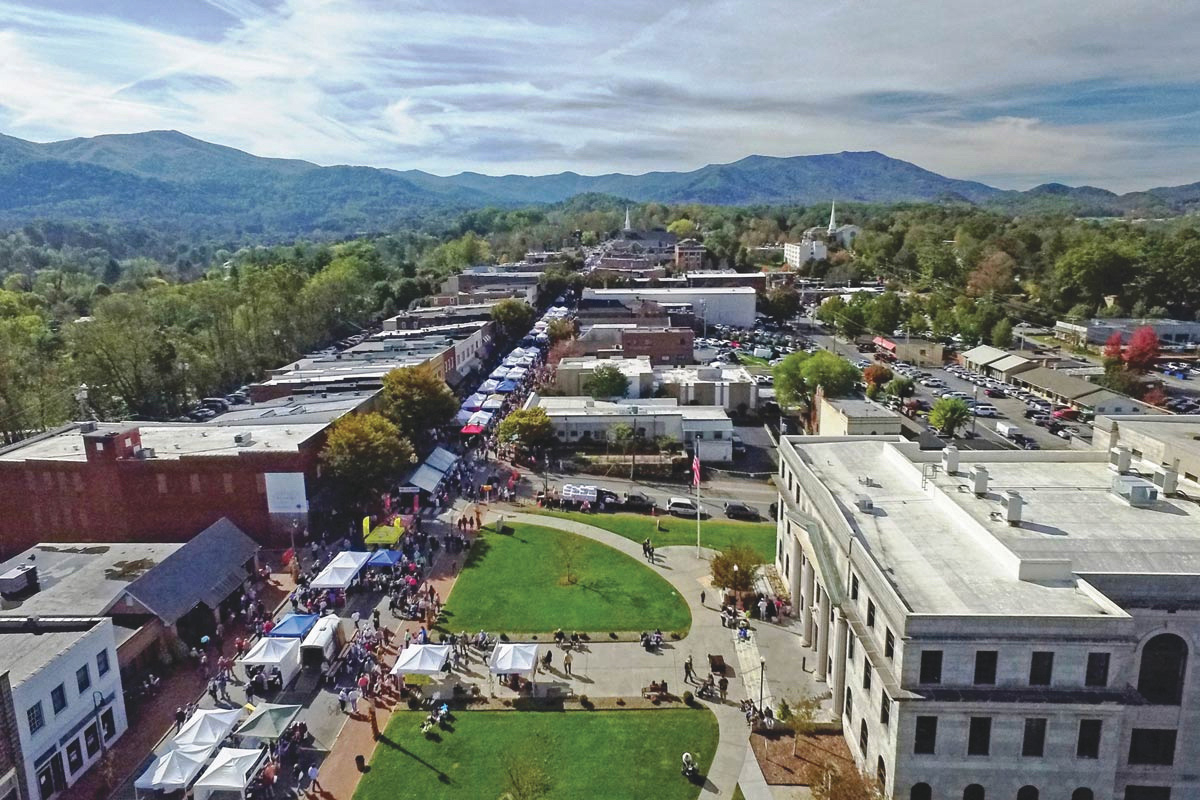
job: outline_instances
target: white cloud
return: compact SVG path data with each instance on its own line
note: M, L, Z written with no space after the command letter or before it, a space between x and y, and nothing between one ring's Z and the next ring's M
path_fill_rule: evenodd
M1200 156L1167 146L1200 134L1195 116L1157 125L1152 120L1096 119L1065 102L1052 115L1024 107L1050 90L1088 81L1150 90L1161 83L1200 86L1200 67L1191 40L1200 25L1200 4L1093 0L1084 14L1077 5L1029 0L887 1L699 0L667 7L632 0L562 4L539 0L404 3L381 0L205 0L227 24L221 36L187 37L164 30L150 13L143 19L96 16L83 0L72 14L0 0L0 120L9 134L40 140L167 127L264 155L453 172L637 171L688 168L758 152L777 155L873 148L958 177L985 177L1008 186L1055 179L1096 182L1120 189L1200 178ZM171 4L156 4L154 14L170 15Z

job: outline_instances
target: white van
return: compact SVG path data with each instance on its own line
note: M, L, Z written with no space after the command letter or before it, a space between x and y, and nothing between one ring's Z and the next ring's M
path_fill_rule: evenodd
M697 516L697 504L695 500L683 497L672 497L668 499L667 511L673 515L685 517L693 517ZM699 509L699 515L702 517L708 516L701 505Z

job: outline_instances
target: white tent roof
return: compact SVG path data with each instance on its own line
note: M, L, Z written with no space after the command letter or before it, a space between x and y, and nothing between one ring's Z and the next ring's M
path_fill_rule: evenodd
M213 761L196 782L193 787L197 800L201 800L213 791L224 790L242 792L246 787L254 770L265 754L265 750L255 749L222 748L217 752Z
M186 788L203 768L211 748L191 748L172 749L155 759L143 774L135 780L135 788L141 789L173 791Z
M536 667L539 649L537 644L498 643L495 648L490 660L490 671L494 674L507 674L532 672Z
M393 675L404 674L439 675L450 656L450 645L414 645L407 648L400 653L391 671Z
M333 558L330 562L311 583L312 588L321 589L345 589L351 584L354 578L366 563L371 554L365 552L343 551Z
M242 708L233 709L208 709L196 711L184 724L173 740L173 747L178 748L198 747L211 748L217 745L233 730L242 715Z
M285 687L299 671L301 640L297 638L274 638L266 637L258 641L244 657L238 660L238 664L244 666L278 666L283 677Z

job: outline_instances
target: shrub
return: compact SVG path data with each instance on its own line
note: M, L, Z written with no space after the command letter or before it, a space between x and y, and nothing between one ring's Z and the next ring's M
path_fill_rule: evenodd
M690 706L695 706L695 701L693 693L689 690L684 692L682 696L682 700L685 705Z

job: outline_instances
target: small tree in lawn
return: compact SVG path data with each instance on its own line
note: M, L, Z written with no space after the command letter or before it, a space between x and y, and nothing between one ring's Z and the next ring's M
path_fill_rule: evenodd
M1127 369L1137 373L1144 373L1153 368L1160 355L1158 336L1153 327L1145 326L1135 330L1130 338L1129 344L1124 353L1124 359Z
M556 547L563 569L561 580L562 585L575 585L578 581L578 575L575 568L580 559L584 544L582 538L576 535L564 533L555 538Z
M551 782L546 772L539 763L527 757L506 758L505 773L506 782L505 789L498 800L541 800L550 792Z
M942 398L935 403L930 412L929 419L930 424L947 436L953 437L958 429L965 426L967 422L971 420L972 412L964 401L958 398Z
M753 588L758 571L761 565L759 556L756 551L743 545L733 545L715 556L710 563L713 587L738 593L745 593Z

